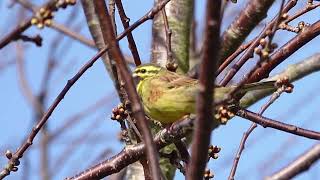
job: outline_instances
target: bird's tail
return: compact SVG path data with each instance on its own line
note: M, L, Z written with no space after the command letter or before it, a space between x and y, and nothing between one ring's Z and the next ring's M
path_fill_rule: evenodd
M246 84L241 88L240 93L244 93L255 90L260 90L264 89L262 90L271 89L276 89L275 85L275 81L266 81L264 82L258 82L247 84Z

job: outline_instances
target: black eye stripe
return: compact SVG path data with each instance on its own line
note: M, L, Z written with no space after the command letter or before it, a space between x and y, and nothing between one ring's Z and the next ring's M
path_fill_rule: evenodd
M148 70L148 71L145 69L138 69L134 72L137 73L143 73L154 74L159 72L159 70Z

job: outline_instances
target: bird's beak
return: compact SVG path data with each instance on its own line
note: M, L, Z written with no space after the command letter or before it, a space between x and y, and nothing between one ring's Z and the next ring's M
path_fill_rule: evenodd
M136 73L133 73L132 76L135 84L137 85L138 84L140 80L139 75L138 77Z
M132 76L133 78L137 78L137 74L135 73L133 73Z

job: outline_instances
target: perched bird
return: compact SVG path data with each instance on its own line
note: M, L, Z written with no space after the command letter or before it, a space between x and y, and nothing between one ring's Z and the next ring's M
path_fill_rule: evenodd
M193 79L187 76L175 73L156 65L150 64L146 64L137 67L133 73L133 77L139 79L137 86L137 91L142 101L144 109L147 115L154 120L158 121L163 124L173 123L183 118L183 116L195 113L197 91L199 83L197 79ZM242 87L237 93L243 93L254 90L274 88L274 81L269 81L267 82L262 82L247 84ZM216 101L223 100L224 96L236 87L234 86L230 86L228 87L217 87L214 91L214 100Z

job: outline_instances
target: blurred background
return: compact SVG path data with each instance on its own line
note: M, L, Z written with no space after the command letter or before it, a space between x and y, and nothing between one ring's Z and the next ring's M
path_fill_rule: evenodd
M21 160L22 164L17 172L12 173L7 179L43 179L42 172L47 168L51 179L61 179L68 177L118 153L124 146L119 140L120 125L110 119L112 108L118 105L119 101L115 90L102 62L98 60L73 86L51 116L44 130L35 139L34 143ZM42 46L38 47L33 43L18 41L13 42L0 50L0 153L0 163L1 169L7 162L4 152L8 149L14 152L23 142L33 127L39 119L39 102L44 111L48 108L69 79L96 53L95 49L65 35L53 28L46 27L41 30L35 27L30 27L24 34L31 36L40 35L43 39ZM275 172L286 165L312 146L318 142L269 128L258 127L249 138L238 167L235 179L260 179ZM294 83L294 91L290 94L284 94L263 114L268 117L311 130L320 131L319 120L320 113L319 109L320 99L318 92L320 88L320 73L314 73ZM214 131L212 135L213 144L222 148L218 159L210 161L208 168L213 171L216 179L227 179L243 133L252 125L250 121L236 117L227 124ZM32 16L32 12L22 6L14 0L1 0L0 5L0 38L2 38L24 20ZM76 5L57 12L54 19L55 23L79 34L87 39L92 39L88 29L80 1ZM133 33L140 56L144 63L149 62L151 51L152 21L148 21L135 29ZM320 51L320 41L319 37L313 40L291 56L270 74L275 74L284 70L288 65L296 63ZM122 0L126 12L132 24L153 7L154 2L149 0ZM205 1L196 1L195 5L197 44L201 45L203 33ZM248 1L240 1L236 4L230 4L226 9L222 23L222 33L245 5ZM248 39L255 37L264 25L272 19L278 11L281 1L275 2L269 12L267 17L251 34ZM299 180L320 178L320 165L318 161L309 171L294 178ZM319 19L320 10L316 9L291 23L296 24L302 20L311 24ZM286 31L278 31L273 40L280 46L296 35ZM255 61L249 61L241 70L234 80L240 80L243 74L254 65ZM248 109L257 113L267 101L266 97ZM119 45L125 55L131 55L126 40L122 40ZM299 1L292 13L302 8L307 0ZM32 0L33 5L40 6L47 1L41 0ZM118 32L123 31L120 19L116 16ZM177 171L175 179L184 179L184 176ZM42 152L47 148L47 153Z

